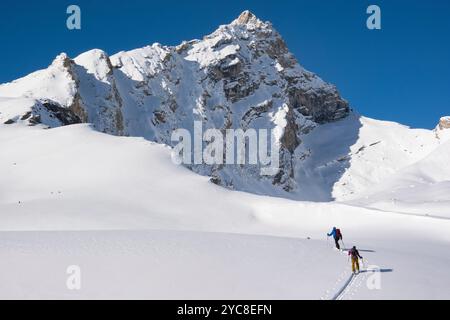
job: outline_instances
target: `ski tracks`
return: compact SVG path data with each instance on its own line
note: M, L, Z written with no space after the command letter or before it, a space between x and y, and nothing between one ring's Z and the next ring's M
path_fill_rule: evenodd
M326 291L325 295L321 297L321 300L351 300L356 293L359 289L366 281L369 270L366 269L358 274L349 273L349 271L343 271L337 280L335 284L332 289ZM341 254L345 255L345 252L341 251ZM367 263L369 261L364 261Z

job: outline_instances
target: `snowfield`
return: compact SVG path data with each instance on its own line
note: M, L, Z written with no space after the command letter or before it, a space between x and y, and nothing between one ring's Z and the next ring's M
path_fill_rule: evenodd
M434 211L432 198L427 199L416 213L396 212L393 204L388 211L345 202L303 202L231 191L213 184L207 179L171 162L171 148L138 138L112 136L95 131L88 125L75 125L46 130L15 124L0 126L0 250L1 298L51 298L74 299L86 298L189 299L199 298L226 299L414 299L450 298L448 267L450 263L450 222L445 212ZM345 285L350 276L350 267L345 254L334 250L325 235L334 224L343 229L345 246L358 245L367 265L377 265L381 273L363 272ZM426 177L436 180L444 175L431 175L437 167L425 165L448 155L449 149L443 145L416 164L422 169L413 174L414 165L406 167L407 177ZM82 290L71 291L66 288L66 268L71 265L80 265L82 273ZM373 275L381 275L381 290L369 290L367 283ZM441 192L441 201L448 201L448 195L438 189L447 187L445 182L435 182L431 196Z
M335 282L346 267L345 260L338 255L332 256L326 255L330 250L320 242L296 239L197 232L153 231L95 231L91 232L8 232L0 234L2 259L14 263L14 268L2 269L0 298L32 298L56 299L60 298L75 299L79 298L100 299L228 299L232 297L238 299L319 299L328 292L328 285ZM66 267L79 264L82 274L81 291L69 291L66 287ZM317 267L332 263L337 267L326 270L317 271ZM316 284L318 276L324 280Z
M413 129L397 123L375 120L359 115L340 94L336 87L301 66L270 22L263 22L246 10L235 20L199 40L184 42L178 46L153 45L112 55L96 48L72 59L62 52L49 67L0 86L0 298L7 299L361 299L450 299L450 117L442 117L435 130ZM179 128L193 134L196 122L204 129L273 130L272 155L279 154L279 169L274 176L261 176L262 162L256 165L202 164L176 166L172 160L172 133ZM352 277L346 250L357 245L364 260L362 272ZM343 231L345 251L337 251L326 235L334 225ZM71 265L81 270L81 289L73 291L67 285Z

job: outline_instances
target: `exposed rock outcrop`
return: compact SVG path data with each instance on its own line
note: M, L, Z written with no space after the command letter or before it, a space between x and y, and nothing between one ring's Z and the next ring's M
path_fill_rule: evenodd
M447 117L442 117L439 122L439 125L438 125L441 130L448 129L450 129L450 116L445 116Z

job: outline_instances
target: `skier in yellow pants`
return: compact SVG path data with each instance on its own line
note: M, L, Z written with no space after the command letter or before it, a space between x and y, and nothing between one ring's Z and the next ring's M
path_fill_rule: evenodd
M349 251L348 255L351 256L352 266L352 272L355 273L359 273L360 271L359 262L358 258L363 259L360 255L358 251L354 245L353 248L350 250Z

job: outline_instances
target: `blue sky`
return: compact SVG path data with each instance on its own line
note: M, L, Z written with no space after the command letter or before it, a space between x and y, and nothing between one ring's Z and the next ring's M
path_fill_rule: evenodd
M295 1L275 0L254 1L214 0L205 1L101 0L89 1L75 0L71 1L57 0L23 1L1 0L0 5L0 83L7 82L47 66L59 52L66 52L73 57L82 52L94 48L100 48L111 54L157 42L173 46L184 40L199 38L215 30L218 25L228 23L246 9L252 10L261 20L270 20L285 39L290 49L304 67L318 74L325 80L336 84L341 93L357 111L369 117L400 122L414 127L433 128L441 115L450 115L450 0L399 0L379 1L351 0ZM66 27L66 7L71 4L80 5L82 12L82 31L69 31ZM366 8L371 4L380 5L382 12L382 30L371 31L366 28Z

